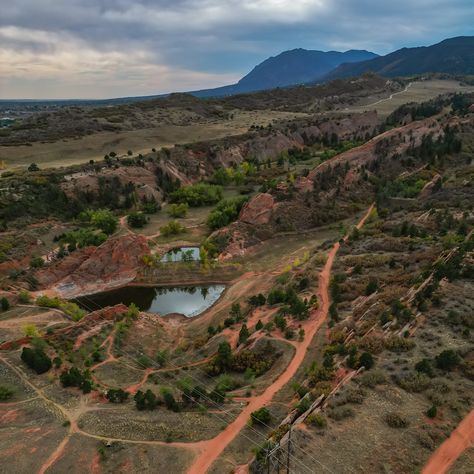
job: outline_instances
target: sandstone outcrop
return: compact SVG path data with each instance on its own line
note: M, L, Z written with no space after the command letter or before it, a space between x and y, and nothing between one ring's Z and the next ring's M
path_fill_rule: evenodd
M273 196L267 193L260 193L244 205L241 211L239 218L242 222L255 225L264 225L270 222L275 203Z
M425 199L435 192L437 190L441 188L442 182L442 177L438 174L436 174L432 179L430 182L426 183L426 184L421 191L418 196L419 199Z
M142 257L150 252L146 238L140 235L129 234L124 236L110 238L99 247L90 247L73 253L54 265L42 271L38 276L38 280L43 287L48 287L61 297L70 298L85 294L90 294L123 286L135 279L138 271L142 264Z

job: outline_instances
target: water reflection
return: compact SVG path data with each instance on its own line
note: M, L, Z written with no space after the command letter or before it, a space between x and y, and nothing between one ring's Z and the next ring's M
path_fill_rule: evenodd
M127 287L112 291L88 296L83 298L78 298L77 302L84 307L89 308L100 306L109 306L121 303L127 305L134 303L143 311L164 315L172 313L178 313L190 317L196 316L204 311L215 303L225 289L225 285L196 285L198 286L180 287Z

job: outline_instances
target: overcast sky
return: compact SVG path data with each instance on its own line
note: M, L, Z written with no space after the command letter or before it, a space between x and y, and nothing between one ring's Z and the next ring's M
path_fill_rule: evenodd
M233 83L264 59L285 50L300 47L309 49L330 50L365 49L384 54L404 46L430 45L448 37L474 34L474 0L65 0L0 0L0 98L99 98L146 95L211 87Z

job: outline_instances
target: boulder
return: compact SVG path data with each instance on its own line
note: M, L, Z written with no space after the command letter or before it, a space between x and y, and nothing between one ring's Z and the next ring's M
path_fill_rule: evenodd
M239 218L240 221L248 224L259 225L264 225L270 222L275 204L274 197L267 193L259 193L255 197L245 204L241 211Z

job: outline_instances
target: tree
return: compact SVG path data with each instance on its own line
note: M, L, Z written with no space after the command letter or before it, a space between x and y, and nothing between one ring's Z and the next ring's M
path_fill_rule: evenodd
M106 397L109 402L114 403L121 403L125 402L128 398L129 394L123 390L119 388L120 389L109 389L107 392Z
M179 406L175 399L173 394L169 388L163 387L161 389L161 394L163 397L164 402L167 408L171 410L176 412L179 411Z
M33 348L24 347L22 351L21 358L24 363L30 368L34 370L37 374L41 374L49 371L52 366L51 360L42 349L37 348L31 349Z
M145 214L140 212L133 212L127 216L127 222L130 227L135 228L141 228L145 226L148 221L148 220Z
M31 163L28 168L28 171L31 172L36 172L40 170L37 164L35 163Z
M113 213L110 209L100 209L96 210L88 210L80 214L80 219L101 230L107 234L110 235L114 233L118 226L118 219Z
M445 350L435 357L437 367L448 372L460 364L461 360L460 356L453 350Z
M265 305L266 301L266 300L265 296L261 293L257 294L259 295L254 295L249 298L249 304L252 306L256 307Z
M368 283L366 287L365 293L367 297L368 296L374 293L378 288L378 284L376 279L372 278L371 278Z
M13 397L14 393L14 391L8 387L1 385L0 386L0 401L3 402L7 401L8 400Z
M226 341L219 344L217 353L215 361L216 365L221 369L227 369L231 367L232 359L232 352L230 344Z
M427 410L426 415L430 418L435 418L437 415L437 407L434 405L433 405Z
M261 320L259 319L256 324L255 329L258 331L262 329L263 328L263 324Z
M2 311L6 311L10 308L10 304L7 298L6 297L2 297L0 300L0 306Z
M425 358L424 358L415 365L415 370L418 372L423 373L430 377L434 377L434 372L432 364L430 360Z
M136 408L139 410L151 410L155 409L158 404L158 401L156 396L152 391L148 389L144 394L141 390L138 390L134 397L134 400L136 404Z
M156 356L155 358L160 367L164 367L165 366L168 359L169 355L167 350L160 350L162 351L158 351Z
M251 413L251 423L254 424L263 425L267 425L271 420L271 416L270 411L265 407L263 407Z
M239 344L244 344L247 340L250 335L249 331L246 324L244 323L241 328L240 332L239 333Z
M35 268L39 268L43 267L44 263L44 261L42 257L40 256L35 256L31 258L30 263L30 267Z
M242 313L241 308L239 303L238 302L232 304L230 314L233 318L234 320L238 322L242 320Z
M374 360L372 354L368 352L365 352L360 355L359 361L360 365L364 367L367 371L368 370L372 368L374 364Z

